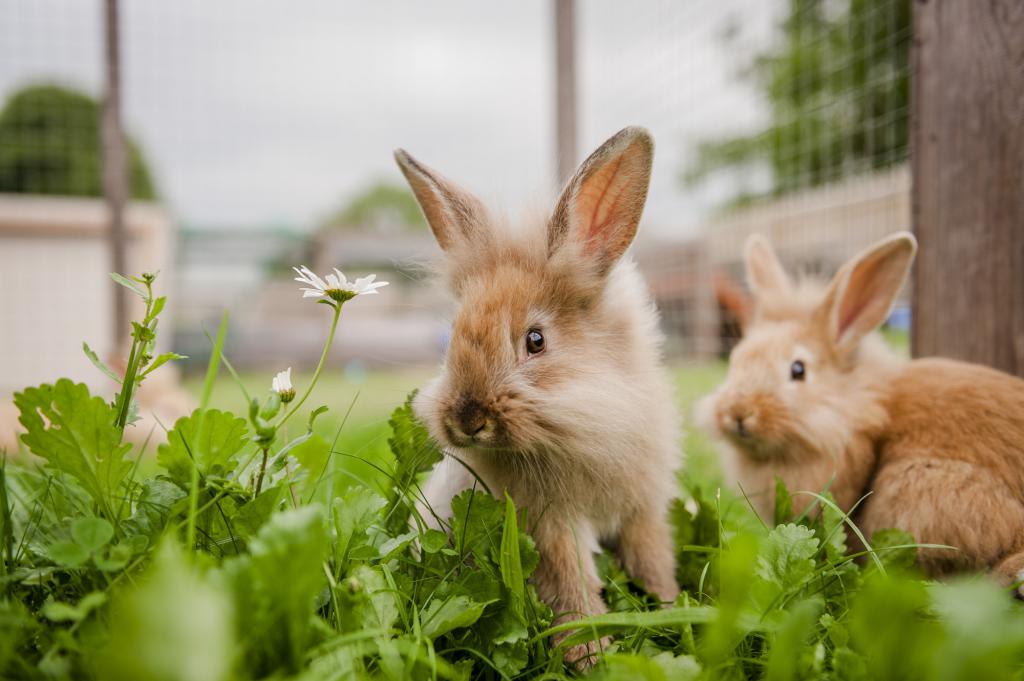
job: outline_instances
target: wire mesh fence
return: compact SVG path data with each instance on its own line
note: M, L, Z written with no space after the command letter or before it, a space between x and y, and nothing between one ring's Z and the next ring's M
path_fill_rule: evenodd
M661 167L651 192L656 196L648 214L656 235L638 250L662 310L674 354L684 357L724 355L735 341L748 305L743 289L742 246L747 235L758 231L770 236L787 267L829 275L848 257L884 234L910 227L909 121L911 6L908 0L791 0L765 3L734 0L720 3L646 4L640 8L609 3L587 6L583 22L585 91L588 133L628 119L642 120L657 132ZM635 59L628 50L602 49L618 34L645 56ZM890 324L907 332L909 299L906 295Z
M124 98L132 197L152 203L159 220L137 212L128 232L136 250L164 268L177 289L178 341L199 358L203 353L202 324L210 325L222 307L236 308L235 350L244 364L247 333L253 340L251 362L316 353L295 340L312 321L286 309L287 263L334 257L353 271L385 270L398 283L390 305L381 305L347 341L350 353L387 364L433 360L444 345L446 302L425 293L415 263L437 254L400 184L389 150L403 145L486 198L496 197L513 212L531 196L554 194L552 11L547 2L495 9L460 0L428 10L403 4L273 3L122 3ZM827 273L872 239L910 225L909 118L911 11L909 0L735 0L682 3L660 0L639 5L599 0L576 5L579 152L581 157L622 126L639 124L650 128L658 144L653 183L636 253L662 311L672 357L705 359L723 355L738 336L748 305L742 279L742 242L753 231L768 234L788 266ZM13 292L37 254L67 248L65 283L104 273L102 217L101 192L100 116L103 87L103 27L100 3L0 0L0 236L2 243L0 314L5 330L24 326ZM62 337L59 320L36 335L3 333L1 358L31 354L42 336ZM91 292L74 307L102 310L101 293ZM893 323L906 328L906 297ZM37 379L5 372L16 385Z

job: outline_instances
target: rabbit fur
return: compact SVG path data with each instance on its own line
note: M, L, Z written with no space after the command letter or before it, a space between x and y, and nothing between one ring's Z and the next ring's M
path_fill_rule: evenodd
M910 233L900 233L884 239L846 263L826 287L810 281L791 282L767 240L755 234L746 245L747 277L755 299L755 315L732 354L726 382L698 406L698 420L724 439L728 470L763 518L772 518L776 474L794 491L830 491L843 511L855 510L854 519L867 537L882 528L899 527L911 533L917 542L955 547L919 549L919 564L930 577L942 577L963 571L988 569L1004 586L1022 581L1024 566L1024 381L986 367L945 359L903 360L889 351L874 331L884 322L909 271L917 245Z
M623 255L635 236L647 193L653 152L651 136L643 129L627 128L607 141L585 161L563 191L551 218L514 226L491 215L476 198L400 150L395 156L444 252L443 275L459 304L441 374L417 394L413 407L447 455L425 483L420 515L436 528L450 515L452 496L476 484L471 468L493 495L507 493L526 514L541 561L532 578L540 595L564 621L606 611L594 557L600 541L615 544L625 569L663 602L673 602L678 592L667 509L677 487L675 472L681 463L679 421L670 383L661 363L661 342L657 312L631 259ZM595 642L570 649L566 658L584 661L597 650ZM543 335L543 350L531 354L526 336L534 331Z

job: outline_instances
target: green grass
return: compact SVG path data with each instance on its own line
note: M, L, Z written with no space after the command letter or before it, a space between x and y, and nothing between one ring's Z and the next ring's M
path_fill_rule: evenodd
M347 460L336 474L360 480L374 488L387 483L373 465L390 466L393 461L387 443L389 432L388 419L395 406L411 391L424 385L438 370L430 367L411 367L392 370L377 370L348 376L337 370L325 372L318 383L313 402L327 406L329 411L317 419L315 433L326 442L338 441L334 448ZM677 403L684 421L684 441L682 446L685 453L684 479L711 488L721 483L717 452L710 438L693 424L691 414L694 402L712 391L724 378L726 367L724 362L717 361L703 364L688 364L671 369L675 377ZM221 372L214 385L210 407L242 414L245 409L245 399L235 380L226 372ZM272 371L262 372L246 371L239 373L242 383L251 396L264 395L269 388ZM202 376L190 376L184 382L184 387L199 399L203 386ZM293 384L301 391L309 379L309 374L293 374ZM291 430L303 427L297 420L290 425Z
M550 644L559 627L529 581L540 556L511 500L466 491L454 500L450 533L410 526L417 481L441 456L402 398L433 375L427 368L349 376L329 371L297 417L281 427L272 398L260 414L250 414L241 391L226 374L215 380L208 410L178 422L155 460L135 470L114 424L114 408L68 382L21 393L33 452L47 463L42 469L26 461L0 467L0 678L47 680L178 681L404 679L562 680L579 674L561 659L566 644L603 635L615 636L592 675L604 681L724 680L1024 679L1024 614L1003 592L980 579L938 585L915 573L912 538L894 529L874 535L871 559L847 552L844 515L824 496L820 513L773 527L756 522L742 499L723 487L712 442L687 420L680 500L670 507L681 595L670 608L660 608L607 552L597 560L609 613L575 623L581 629L559 648ZM678 407L684 415L725 377L724 363L676 367ZM267 396L271 374L251 372L240 377L250 394ZM329 407L308 438L302 418L322 403ZM269 455L264 487L255 483L262 441ZM197 395L203 391L202 376L185 382ZM787 509L788 492L778 489L780 509ZM309 376L292 377L300 394Z
M393 466L393 457L387 443L390 432L388 420L396 405L400 404L411 391L423 385L432 375L432 369L419 367L387 371L374 371L349 375L337 370L325 370L307 406L311 409L318 405L325 405L329 410L317 419L314 430L316 439L296 454L302 460L304 454L322 467L328 446L337 453L336 462L332 463L331 475L336 479L338 492L351 483L359 483L374 489L386 489L390 483L378 468ZM236 381L225 371L221 371L214 385L209 407L241 414L246 410L245 398ZM273 372L244 371L239 377L250 395L262 398L268 393ZM285 437L301 435L306 426L298 415L287 426ZM202 390L202 378L197 376L185 379L184 387L198 397ZM308 384L311 375L293 372L292 381L300 395Z

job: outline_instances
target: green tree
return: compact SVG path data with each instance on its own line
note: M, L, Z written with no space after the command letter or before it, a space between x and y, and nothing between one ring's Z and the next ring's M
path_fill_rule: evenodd
M0 113L0 192L79 196L100 196L103 192L102 172L101 111L99 104L88 95L58 86L36 85L24 88L10 97ZM128 146L129 174L132 197L139 199L154 199L155 193L150 172L138 147L129 139Z
M368 229L374 231L408 231L417 230L425 225L421 210L414 197L408 188L385 181L381 181L371 185L356 195L337 213L326 222L329 229Z
M700 142L695 161L684 171L683 182L693 185L721 170L747 168L766 164L771 170L771 185L766 194L776 196L902 162L908 155L909 117L909 52L911 33L911 0L790 0L778 47L756 57L747 72L769 105L770 122L764 129L748 134ZM760 195L745 192L733 198L731 205L741 204Z

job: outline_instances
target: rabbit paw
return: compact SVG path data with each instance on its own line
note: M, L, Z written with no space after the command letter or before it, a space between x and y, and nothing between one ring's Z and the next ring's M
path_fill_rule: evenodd
M600 659L601 652L609 647L611 643L611 639L608 635L597 640L591 640L574 646L568 649L564 655L564 660L580 671L588 669L594 666Z

